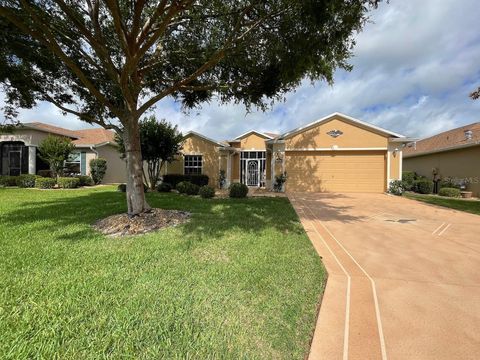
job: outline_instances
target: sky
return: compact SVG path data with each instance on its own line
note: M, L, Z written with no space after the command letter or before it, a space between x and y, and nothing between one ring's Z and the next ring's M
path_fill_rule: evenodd
M331 86L323 82L305 81L293 92L286 95L285 102L279 103L266 112L254 111L247 114L245 106L232 104L219 104L214 101L186 114L181 111L179 104L167 98L158 103L154 111L155 115L178 125L182 132L193 130L217 140L231 139L250 130L282 133L321 118L333 112L340 112L404 135L417 138L424 138L445 130L480 121L480 100L474 101L467 96L480 85L480 33L479 29L480 7L477 0L390 0L389 4L383 3L370 13L370 21L361 33L355 35L356 43L350 63L354 66L350 73L339 69L335 74L335 83ZM90 126L72 116L65 116L52 105L43 102L33 109L20 111L19 120L23 122L39 121L74 129L86 128Z

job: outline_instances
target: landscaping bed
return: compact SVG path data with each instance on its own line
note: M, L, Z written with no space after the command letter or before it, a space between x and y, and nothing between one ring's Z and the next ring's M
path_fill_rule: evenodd
M458 210L480 215L480 200L473 198L464 199L460 198L454 198L444 197L436 195L426 195L416 194L412 192L405 192L404 196L408 198L420 201L431 204Z

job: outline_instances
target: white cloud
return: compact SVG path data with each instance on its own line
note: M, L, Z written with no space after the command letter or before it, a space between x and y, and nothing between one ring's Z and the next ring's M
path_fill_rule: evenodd
M427 0L421 1L411 0L393 1L388 4L384 3L371 13L371 23L367 24L365 30L356 37L357 43L351 63L355 66L351 72L337 71L335 84L331 87L324 83L316 83L314 87L307 80L294 92L287 95L285 103L277 104L269 113L255 112L248 114L243 106L234 104L220 105L215 101L185 115L169 99L159 103L154 111L157 115L175 123L184 131L194 130L219 140L233 137L251 129L263 131L283 132L336 111L342 112L409 136L423 137L451 128L480 120L480 101L471 101L467 95L480 84L480 33L476 31L480 17L480 8L477 0ZM21 119L25 121L38 120L78 128L84 125L72 117L63 118L51 105L43 105L35 110L21 111Z

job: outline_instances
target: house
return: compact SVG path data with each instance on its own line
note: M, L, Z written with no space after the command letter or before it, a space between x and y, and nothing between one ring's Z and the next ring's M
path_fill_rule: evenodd
M285 187L286 191L317 192L385 192L391 180L401 179L403 145L411 140L401 135L339 113L335 113L284 134L263 133L253 130L240 135L234 139L220 142L194 132L189 132L183 145L182 155L164 169L164 173L205 174L209 176L211 185L217 185L221 169L225 173L227 183L240 182L252 187L261 187L272 188L276 175L286 173L288 178Z
M126 182L126 168L125 163L120 157L115 145L113 132L102 128L96 128L80 130L70 130L38 122L25 123L11 134L0 134L0 175L18 175L26 173L35 174L40 170L48 170L48 165L39 156L37 145L49 135L65 136L71 139L76 148L66 165L72 172L84 175L90 175L89 160L96 158L105 158L107 162L107 171L103 180L104 183Z
M443 178L448 177L457 179L466 182L466 189L473 192L473 196L480 196L480 122L453 129L419 141L412 143L405 147L404 152L404 169L408 171L412 171L432 179L434 168L438 178Z
M226 185L239 181L251 187L272 188L277 175L287 173L286 191L313 192L385 192L390 181L401 178L403 145L411 140L403 136L340 113L335 113L283 134L268 133L252 130L226 141L218 141L192 131L185 134L182 152L173 162L163 167L162 174L208 174L210 186L218 186L221 171L226 178ZM1 174L35 173L43 164L37 155L36 145L50 133L71 137L78 148L68 166L76 166L79 173L89 174L88 161L96 156L106 158L108 169L104 182L126 182L125 162L120 159L113 140L113 132L104 129L70 130L39 123L29 123L12 135L1 135L0 144L2 160Z

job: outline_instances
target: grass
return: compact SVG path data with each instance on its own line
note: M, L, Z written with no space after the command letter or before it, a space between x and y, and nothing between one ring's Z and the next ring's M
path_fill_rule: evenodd
M480 201L476 200L459 199L453 198L443 197L436 195L424 195L412 193L404 193L405 197L427 203L458 210L480 215Z
M45 358L50 359L149 358L164 359L302 359L307 352L314 327L316 312L325 281L325 272L287 199L282 198L222 199L205 200L173 194L147 194L150 206L186 210L193 213L192 220L184 225L137 237L107 238L92 230L90 225L97 219L125 211L125 194L116 192L112 186L82 190L0 189L0 354L1 359Z

